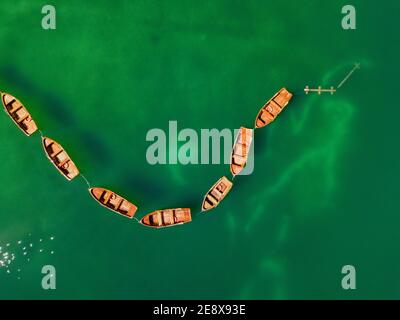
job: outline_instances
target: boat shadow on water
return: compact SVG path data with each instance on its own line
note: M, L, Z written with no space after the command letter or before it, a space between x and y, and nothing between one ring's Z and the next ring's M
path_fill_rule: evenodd
M135 204L139 207L139 210L143 213L142 209L147 209L143 206L146 204L150 204L162 195L169 191L164 189L159 185L144 175L137 173L130 172L125 175L119 179L114 180L112 184L109 186L111 190L119 191Z
M71 136L78 145L75 150L71 150L71 154L79 154L76 160L78 165L82 163L85 168L85 164L94 163L97 159L101 162L107 162L109 159L107 149L104 143L93 133L85 129L71 112L72 108L67 105L62 99L50 92L45 91L42 86L37 85L28 79L13 66L2 66L0 69L0 79L7 79L6 83L10 83L10 88L0 88L3 91L15 94L14 92L23 92L24 96L19 98L25 102L27 97L36 97L38 102L40 102L40 108L32 108L26 103L27 109L33 113L33 118L37 119L40 130L45 131L47 127L52 127L61 128L68 131ZM75 152L78 150L85 150L83 158L81 152ZM45 124L51 122L51 126ZM18 90L13 90L14 87ZM50 137L53 134L49 133ZM81 148L78 147L81 143Z
M39 129L44 130L48 127L62 128L63 132L68 132L68 136L53 138L60 139L60 143L64 144L79 168L85 173L87 168L95 168L90 170L94 173L105 164L113 163L112 157L108 156L112 153L95 133L81 125L72 112L73 108L69 107L61 98L43 89L43 85L38 85L19 72L17 68L9 65L0 67L0 78L7 79L6 83L10 83L10 88L0 88L14 95L14 91L24 93L24 97L19 97L24 101L29 97L36 97L41 107L33 110L34 118L38 118ZM149 211L149 204L154 205L154 200L172 192L169 188L155 182L137 171L129 171L120 178L116 178L111 184L106 183L103 185L124 196L129 201L138 206L140 210L140 215ZM166 208L185 207L191 208L193 219L201 212L201 206L206 190L200 194L189 189L167 205ZM257 144L255 148L255 156L264 153L267 147L268 131L259 129L254 131L257 136ZM246 177L237 177L234 181L234 189L238 190L248 188L251 183ZM74 149L70 149L69 145L74 145ZM52 123L46 126L46 122ZM222 205L226 205L226 199ZM32 109L27 105L28 110Z
M9 88L1 88L1 90L12 94L16 94L12 88L18 88L17 92L24 92L24 97L19 97L26 105L27 109L35 114L34 118L38 118L42 128L44 127L42 121L45 115L51 117L53 122L59 125L66 126L68 127L74 125L75 120L70 112L68 106L62 102L63 101L53 94L45 91L29 80L15 68L11 66L2 66L0 69L0 78L7 79L6 83L9 83L13 86ZM26 102L26 97L37 97L41 104L41 110L32 110Z
M255 129L257 130L254 130L254 138L253 136L255 164L255 166L259 155L263 154L267 150L268 144L268 130L259 129Z

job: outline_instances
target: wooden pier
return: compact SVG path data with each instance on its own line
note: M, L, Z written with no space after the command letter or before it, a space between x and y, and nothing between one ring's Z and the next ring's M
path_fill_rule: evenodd
M311 92L315 92L319 94L317 95L321 95L321 94L326 92L331 93L332 96L336 91L336 90L333 86L329 89L322 89L322 88L320 85L319 87L315 89L309 88L309 86L307 85L304 90L306 94L309 94Z

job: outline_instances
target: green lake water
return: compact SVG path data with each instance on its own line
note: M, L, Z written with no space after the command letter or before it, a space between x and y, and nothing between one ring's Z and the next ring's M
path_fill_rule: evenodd
M194 214L193 223L161 230L146 228L103 208L92 200L82 178L67 182L47 160L42 150L39 133L26 138L3 112L0 118L1 187L0 198L0 250L15 255L8 268L0 268L0 298L51 299L307 299L400 298L400 256L399 155L398 58L400 51L398 28L400 5L397 1L351 1L357 11L357 30L343 30L341 25L343 1L176 1L51 1L57 11L57 29L44 31L41 27L43 1L3 1L1 6L0 35L0 90L13 94L26 105L44 134L60 142L92 185L105 187L125 196L139 207L137 218L156 209L186 207L198 212L204 194L219 177L229 174L229 165L148 165L146 133L153 128L168 129L168 121L177 121L179 129L192 128L198 132L203 128L231 129L252 125L259 108L283 86L294 93L294 98L275 122L255 133L255 169L252 175L237 177L232 191L219 207L203 215ZM304 86L337 86L356 62L362 66L334 95L304 95ZM341 286L343 265L353 265L357 272L357 290L345 291ZM43 265L53 265L56 269L57 289L45 291L41 287Z

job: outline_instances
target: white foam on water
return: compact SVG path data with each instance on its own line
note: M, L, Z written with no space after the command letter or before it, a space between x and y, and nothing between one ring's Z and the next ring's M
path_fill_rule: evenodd
M46 257L46 255L53 255L55 252L50 241L54 241L55 237L54 235L47 237L36 238L32 237L32 233L27 234L30 238L29 240L22 238L17 241L8 242L4 244L0 243L0 278L3 270L4 270L8 277L11 274L17 274L16 279L20 280L23 274L23 267L36 255L40 253L42 257ZM41 244L40 247L35 250L34 247L38 247L39 242ZM23 259L16 259L20 256L25 258ZM27 244L22 246L23 242ZM39 259L42 260L43 258Z

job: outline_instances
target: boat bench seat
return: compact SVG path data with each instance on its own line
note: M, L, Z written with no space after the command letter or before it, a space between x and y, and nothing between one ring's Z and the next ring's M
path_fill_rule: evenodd
M46 149L48 153L50 158L54 159L57 155L63 151L57 144L53 143L52 143L47 146L46 145Z
M282 90L273 100L282 108L284 108L288 103L292 96L293 95L286 90Z
M169 212L164 212L163 215L163 220L165 225L169 225L174 224L174 213L171 211L167 211Z
M14 119L18 122L22 120L28 116L29 116L29 114L26 109L25 109L21 107L21 108L16 111L13 115L14 115Z
M131 209L132 206L130 205L129 204L127 201L123 200L119 207L119 210L124 213L127 214L128 214Z
M260 113L259 119L265 123L267 123L267 124L274 120L274 116L265 109L264 108L261 114Z
M247 158L245 155L244 157L240 155L236 154L233 157L233 164L235 164L239 166L244 166L246 163Z
M276 102L272 101L266 106L265 110L271 114L274 118L281 112L281 108Z
M70 160L65 151L62 150L62 151L55 155L54 160L57 164L61 166L65 163Z
M222 197L223 193L216 189L215 189L211 191L210 194L213 197L218 201L220 201L220 200Z
M14 113L17 110L22 107L22 104L17 102L14 98L13 100L11 100L7 105L6 103L6 107L10 114Z
M234 147L233 154L234 156L245 157L247 156L248 150L249 148L244 144L239 144L241 145L237 145Z
M117 210L123 200L123 199L115 194L112 194L109 201L108 200L108 205L112 206L115 210Z
M227 187L222 181L216 188L219 192L223 193L227 188Z

